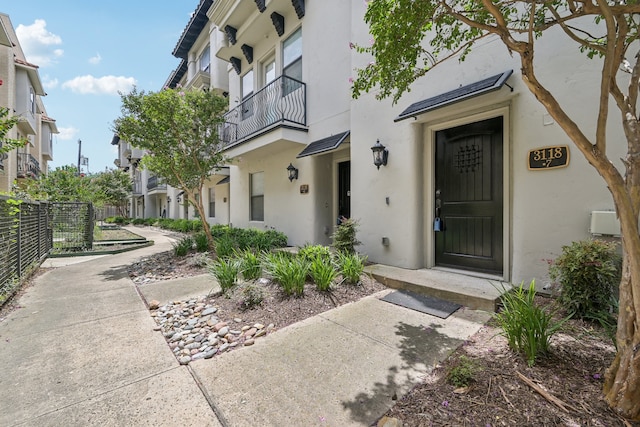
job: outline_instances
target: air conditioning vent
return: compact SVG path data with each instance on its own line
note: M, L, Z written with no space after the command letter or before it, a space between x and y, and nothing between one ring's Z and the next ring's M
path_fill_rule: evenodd
M592 211L589 232L594 235L601 235L620 236L621 233L620 228L620 224L615 211Z

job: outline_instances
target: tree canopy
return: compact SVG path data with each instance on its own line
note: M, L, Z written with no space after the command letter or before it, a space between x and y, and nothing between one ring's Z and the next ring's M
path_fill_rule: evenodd
M640 70L639 36L640 22L640 3L636 0L609 1L605 0L557 0L542 2L526 0L369 0L365 18L373 38L371 45L352 47L374 59L359 71L353 85L354 98L375 89L379 99L391 97L396 103L416 80L444 62L452 59L462 61L484 39L499 39L509 52L520 59L522 80L530 91L604 180L612 196L621 224L624 259L620 291L616 358L606 375L605 394L607 400L617 413L633 420L640 420L640 265L640 238L638 224L640 209L640 119L638 113ZM538 77L543 61L534 60L546 54L539 50L538 39L548 33L564 38L585 54L601 72L600 77L585 83L597 90L599 102L580 107L591 110L596 118L595 127L581 128L568 112L572 98L561 100ZM616 124L626 137L627 155L622 159L624 167L618 169L608 156L607 128Z
M198 90L184 90L177 88L153 92L139 91L135 89L130 93L121 95L122 102L121 115L114 123L114 130L120 138L133 146L146 151L141 163L143 167L162 177L168 185L183 190L202 218L207 218L202 203L202 189L205 182L216 169L224 165L226 160L222 152L223 145L218 133L219 128L223 121L223 114L228 108L228 101L214 92ZM212 243L209 225L203 220L204 229Z

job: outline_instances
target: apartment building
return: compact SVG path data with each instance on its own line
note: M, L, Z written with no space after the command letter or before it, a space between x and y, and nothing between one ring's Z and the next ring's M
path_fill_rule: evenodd
M0 87L0 106L10 108L10 114L20 116L21 120L9 133L7 137L13 139L23 139L27 141L25 145L0 157L0 191L8 192L15 181L40 175L47 172L48 162L53 159L53 149L52 145L53 135L58 133L55 120L48 116L42 98L46 95L38 71L38 66L27 61L21 48L10 19L8 15L0 13L0 79L2 83Z
M370 59L350 48L352 43L367 44L370 38L364 19L366 2L283 0L202 0L173 52L182 62L167 80L167 86L210 88L228 96L229 108L221 134L229 157L228 174L212 177L206 196L215 203L214 221L240 227L274 228L287 234L290 245L327 244L338 220L343 216L359 220L359 250L373 262L411 269L438 269L515 282L536 278L542 287L547 280L548 259L557 257L563 245L598 234L618 236L612 199L600 177L522 83L518 62L497 39L488 38L463 62L452 60L439 66L417 81L397 103L375 100L375 92L351 99L351 83L356 68L365 66ZM537 41L541 80L547 84L580 126L591 128L597 111L585 107L596 103L599 93L589 82L599 81L599 63L588 59L567 39L549 34ZM178 195L168 188L166 198L158 199L171 216L186 214L174 204ZM624 135L613 125L610 140L624 140Z

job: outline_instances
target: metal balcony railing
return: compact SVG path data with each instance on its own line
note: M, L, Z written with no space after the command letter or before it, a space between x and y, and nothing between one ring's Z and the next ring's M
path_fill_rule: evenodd
M220 135L226 146L232 145L278 123L282 125L288 124L306 126L306 84L290 77L282 75L253 95L249 97L236 107L224 115L224 122L221 126Z
M148 178L147 183L147 189L148 191L161 190L166 190L167 186L165 185L167 184L162 181L162 179L156 176L152 176Z
M39 163L33 155L25 153L17 153L17 178L37 178L40 174L41 170L40 169Z

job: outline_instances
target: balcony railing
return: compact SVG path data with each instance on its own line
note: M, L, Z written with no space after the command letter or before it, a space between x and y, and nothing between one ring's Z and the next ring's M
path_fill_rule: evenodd
M17 153L17 178L37 178L40 174L40 168L39 163L33 155L25 153Z
M220 135L226 146L232 145L276 124L284 125L288 124L302 126L306 126L306 83L282 75L259 91L225 114Z
M162 179L156 176L152 176L148 178L147 183L147 189L148 191L161 190L166 190L167 186L166 187L166 183L162 182Z

